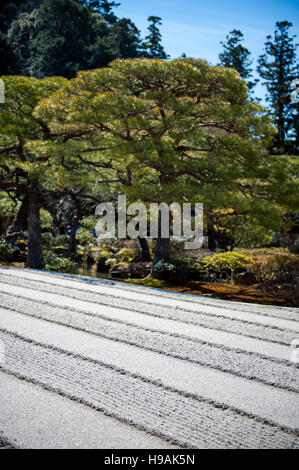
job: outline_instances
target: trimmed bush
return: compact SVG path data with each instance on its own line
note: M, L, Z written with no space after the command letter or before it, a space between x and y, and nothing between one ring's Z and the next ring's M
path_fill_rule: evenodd
M203 271L203 265L199 262L193 259L189 258L172 258L166 261L161 260L153 266L152 274L155 279L164 280L170 283L174 283L179 284L191 279L198 279Z
M56 256L52 254L47 254L44 258L43 262L45 270L62 272L65 273L76 274L77 272L77 265L69 259L67 258Z

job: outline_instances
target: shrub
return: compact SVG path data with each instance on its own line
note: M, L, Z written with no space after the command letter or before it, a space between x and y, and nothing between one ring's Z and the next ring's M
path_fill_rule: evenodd
M297 254L299 254L299 238L297 238L297 240L291 245L289 245L289 249L292 253Z
M280 274L276 275L275 279L267 280L264 281L259 284L259 288L263 291L277 298L283 299L284 303L288 306L299 307L299 275L295 272L285 274Z
M134 249L125 247L121 249L115 254L115 256L118 262L123 263L129 263L133 260L135 252Z
M90 216L83 217L80 221L80 225L88 230L93 233L93 230L96 225L97 221L98 223L98 218L94 215L88 215Z
M115 253L111 253L111 251L110 250L110 255L108 259L105 261L107 267L108 265L111 269L112 268L116 265L122 264L126 264L130 263L133 259L134 258L135 250L131 248L128 248L124 247Z
M50 232L46 232L41 234L42 242L45 247L49 248L53 245L54 237Z
M78 243L82 246L92 245L96 243L96 239L92 232L86 228L84 227L80 227L80 228L78 231L77 237Z
M57 235L53 240L53 245L56 246L63 246L68 245L68 243L69 237L66 235Z
M40 218L41 228L44 229L51 229L52 224L53 222L53 218L49 211L48 211L45 209L41 208L40 211Z
M161 260L153 266L153 277L160 280L164 280L170 283L182 283L190 279L195 279L199 277L203 269L203 265L195 260L190 258L172 258L166 261Z
M299 257L295 255L280 254L282 255L276 255L257 261L253 266L256 276L259 281L274 280L279 276L285 274L289 274L299 272Z
M0 262L3 261L3 262L8 261L10 260L14 250L13 246L6 241L3 237L0 237Z
M225 252L223 253L217 253L210 257L203 258L203 262L207 273L213 277L221 277L225 276L227 280L231 277L236 273L245 270L250 267L253 262L252 258L243 254L238 253L234 252Z
M48 253L44 258L43 262L45 271L46 270L55 271L69 273L73 274L77 273L77 265L69 259L67 258L57 256L52 254L53 253Z

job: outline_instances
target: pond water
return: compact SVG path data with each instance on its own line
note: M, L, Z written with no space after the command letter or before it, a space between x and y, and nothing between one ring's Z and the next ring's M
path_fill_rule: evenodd
M106 273L100 272L97 271L97 266L95 263L95 265L84 267L79 268L77 274L85 276L89 276L99 278L108 279L112 279L112 277L110 273Z

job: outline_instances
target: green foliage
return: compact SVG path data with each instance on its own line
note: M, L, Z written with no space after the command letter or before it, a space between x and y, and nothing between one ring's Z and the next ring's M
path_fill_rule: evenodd
M115 254L116 260L122 263L127 263L131 262L134 257L135 251L133 250L135 249L123 247L125 248L122 248Z
M120 4L106 0L24 0L17 0L1 5L0 20L0 74L19 74L40 77L61 75L68 78L74 76L77 71L106 66L109 62L118 57L128 58L137 57L145 53L142 47L140 32L132 21L126 18L118 19L112 9ZM160 34L157 28L152 33L156 38L156 33Z
M84 227L80 227L78 231L77 237L78 243L82 246L86 246L90 245L95 244L96 240L96 239L93 234L90 230Z
M161 34L159 30L159 26L161 25L161 18L156 16L151 16L147 18L149 23L148 29L149 33L147 37L146 35L145 41L143 44L143 49L144 47L146 57L157 59L168 59L169 57L165 52L163 47L161 43L161 38L162 40Z
M299 272L299 256L293 255L281 254L283 255L276 255L262 259L256 262L252 267L259 281L272 280L276 279L283 274L289 274Z
M83 217L80 221L80 225L85 228L91 231L92 232L98 221L98 219L97 217L93 215Z
M77 273L78 268L76 264L69 259L67 258L57 256L51 253L49 253L44 257L43 261L44 267L45 270L61 272L73 274Z
M40 218L41 228L44 229L51 229L52 224L53 222L53 218L49 211L48 211L45 209L41 208L40 211Z
M295 254L299 254L299 238L293 243L295 244L290 245L289 248L291 252Z
M27 75L31 75L30 65L31 53L31 43L37 32L37 25L38 9L32 10L34 11L21 13L13 22L10 26L10 28L7 33L7 40L13 45L15 58L15 74Z
M88 46L92 44L93 36L93 18L89 10L74 0L45 0L38 11L36 31L35 36L30 45L31 55L29 62L31 70L34 76L41 77L55 75L64 76L68 78L74 76L77 70L87 68L88 64Z
M224 276L228 279L234 275L235 273L240 271L245 270L250 267L253 262L252 258L243 254L238 253L234 252L226 252L222 253L217 253L210 257L203 258L203 261L206 272L212 276L220 277Z
M1 233L5 234L7 231L20 206L20 202L18 201L14 201L8 196L6 192L0 192L0 233Z
M57 247L63 247L67 245L68 245L69 237L66 235L65 235L61 234L63 235L58 235L54 237L53 238L53 245Z
M134 23L130 19L124 18L116 22L112 28L109 36L114 42L118 49L120 57L125 58L135 58L141 55L141 45L140 32Z
M0 237L0 262L5 262L9 261L14 250L13 246L8 243L3 237Z
M167 261L163 260L158 261L153 267L152 273L155 278L160 280L164 280L171 283L179 284L191 279L198 279L203 272L203 267L202 263L190 258L171 258Z
M278 132L275 142L275 148L277 152L282 153L286 147L286 142L287 138L292 138L294 142L294 149L295 147L296 135L298 144L298 116L297 105L291 101L290 95L293 90L291 86L292 81L298 77L299 68L296 62L296 51L295 36L289 36L289 30L293 24L287 21L276 22L276 28L274 33L274 37L268 35L265 44L265 53L259 57L257 69L267 88L268 93L267 98L274 116ZM297 114L297 121L295 118Z
M54 238L52 234L50 232L46 232L41 234L42 242L43 246L44 246L48 249L52 247L54 242Z
M78 231L77 238L78 241L81 246L95 245L97 242L97 240L93 233L93 230L98 220L96 216L92 215L88 215L90 216L83 217L80 221L80 227Z
M105 263L105 264L111 268L117 264L125 264L129 263L133 260L135 253L134 249L124 247L112 254L112 256L107 259Z
M247 85L250 89L254 87L257 81L252 81L248 80L252 77L252 67L251 69L252 60L250 60L250 54L249 50L242 45L242 43L244 36L241 31L233 29L226 37L226 43L220 42L223 46L223 52L219 54L220 64L224 66L233 68L239 72L241 77L247 80Z

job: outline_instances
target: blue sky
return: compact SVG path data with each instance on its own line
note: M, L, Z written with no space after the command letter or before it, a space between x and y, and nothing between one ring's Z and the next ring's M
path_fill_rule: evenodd
M232 0L228 1L212 0L207 1L197 0L118 0L121 4L115 11L118 17L127 17L133 20L144 36L146 32L148 16L153 15L162 17L163 23L161 30L165 50L172 58L179 57L184 51L189 56L204 58L213 64L217 63L218 55L221 50L220 41L225 40L225 36L233 29L240 29L245 36L244 44L252 53L252 58L256 59L262 51L266 36L273 33L275 22L287 20L293 23L292 31L299 37L299 0L293 0L278 1L274 0L252 0L248 1L242 0ZM259 85L256 89L256 95L261 97L265 94L263 88Z

